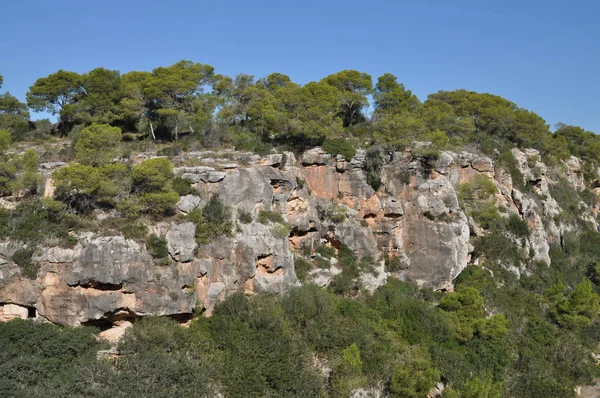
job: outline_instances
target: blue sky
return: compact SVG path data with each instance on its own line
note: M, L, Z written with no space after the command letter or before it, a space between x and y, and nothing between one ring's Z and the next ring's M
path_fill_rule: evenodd
M461 88L500 95L541 115L551 126L560 121L600 133L600 25L597 21L600 11L600 2L596 0L501 0L372 0L367 2L352 0L303 0L208 1L106 0L94 2L76 0L2 0L0 7L0 74L4 75L4 91L9 91L23 100L28 87L38 78L62 69L83 73L98 66L127 71L144 70L186 59L213 65L220 74L246 73L261 77L273 72L285 73L298 83L305 83L344 69L356 69L377 76L389 71L423 100L432 92Z

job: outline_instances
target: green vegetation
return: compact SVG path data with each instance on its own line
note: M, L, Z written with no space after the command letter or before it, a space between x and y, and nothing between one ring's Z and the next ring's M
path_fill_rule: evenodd
M205 244L210 242L220 236L232 236L233 223L230 209L227 208L219 198L218 195L213 195L204 208L191 211L187 216L188 220L195 224L196 228L196 232L195 237L198 244Z
M146 238L146 246L149 252L158 264L168 265L170 262L166 239L152 234Z
M218 304L211 318L198 317L187 329L166 318L145 318L128 331L120 346L123 355L115 360L96 360L95 352L101 345L92 337L93 330L84 328L72 329L18 320L0 324L0 355L5 371L0 372L0 391L7 396L34 395L43 389L45 395L107 397L116 394L141 394L148 397L164 396L166 390L187 395L215 395L214 387L229 397L266 396L346 396L355 388L378 386L394 397L422 397L441 380L447 385L445 395L453 397L538 397L541 390L545 397L573 397L575 384L590 383L598 369L589 353L599 334L598 297L591 282L585 276L585 267L576 268L576 281L548 287L547 281L569 275L564 252L554 249L553 256L558 268L533 267L534 273L519 280L491 263L486 263L496 276L481 266L472 267L460 274L454 294L427 293L393 278L373 293L350 297L312 285L292 289L285 297L261 294L250 297L237 294ZM330 365L333 370L331 383L311 365L316 361ZM348 248L341 248L338 260L346 266L354 259ZM595 246L577 250L577 258L585 258ZM146 383L127 383L132 376L145 378ZM94 383L84 382L89 375L95 375ZM307 261L298 270L309 269ZM496 280L502 280L502 289L496 285Z
M262 209L259 213L258 217L258 221L263 224L268 224L269 222L274 223L278 223L282 224L285 223L285 222L282 216L279 212L263 210Z
M297 255L296 255L294 259L294 269L297 277L301 282L305 282L312 267L311 263L305 259Z
M93 124L80 132L74 145L75 155L77 161L82 164L92 166L100 166L112 162L118 153L118 149L121 139L121 130L117 127L112 127L106 124Z
M0 95L0 130L8 131L13 140L28 136L47 136L54 133L74 136L82 161L94 166L113 159L114 142L122 135L108 126L121 129L123 138L184 141L162 150L161 155L174 156L188 146L230 146L267 154L274 145L299 151L321 143L327 152L342 155L349 161L358 146L368 147L377 144L388 149L399 149L414 146L415 155L430 166L445 146L458 147L470 144L497 158L504 157L512 147L531 147L539 150L544 161L553 164L574 155L599 166L600 138L576 126L559 125L556 133L551 133L543 118L497 95L464 90L442 91L430 95L423 103L392 74L385 73L374 81L369 74L355 70L344 70L325 77L319 81L299 85L282 73L273 73L260 79L241 73L234 78L219 74L209 65L183 60L172 65L158 67L151 71L135 71L124 73L99 67L83 74L61 70L33 82L26 96L26 105L7 93ZM57 126L29 123L28 107L33 110L49 112L58 116ZM95 141L89 139L89 126L97 130ZM366 113L372 96L372 116Z
M253 220L252 214L243 210L238 210L238 221L244 224L248 224L252 222Z

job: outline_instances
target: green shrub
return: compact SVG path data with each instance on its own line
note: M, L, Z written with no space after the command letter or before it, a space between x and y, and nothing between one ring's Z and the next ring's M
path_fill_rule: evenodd
M422 164L428 168L432 168L435 166L435 162L439 159L441 153L439 149L433 146L423 146L416 148L414 148L411 153L415 159L420 159Z
M233 225L230 208L229 210L220 199L218 195L213 195L203 209L196 209L187 214L187 219L196 225L196 241L200 244L205 244L210 242L220 236L231 236Z
M239 211L238 209L238 219L241 223L246 224L248 224L252 222L253 220L251 213L245 211L240 209Z
M79 229L81 220L75 215L66 213L63 204L50 199L39 200L38 198L32 198L22 201L14 210L0 210L0 236L32 247L35 247L49 239L56 238L63 242L69 238L69 229Z
M288 237L290 233L290 226L287 224L279 224L274 226L269 230L274 237L282 239Z
M345 160L350 161L356 152L354 146L347 140L343 138L327 138L324 142L322 146L323 150L328 153L335 155L339 154L343 156Z
M176 176L171 181L171 188L181 196L196 194L198 192L191 186L191 182L188 180L179 176Z
M263 224L266 224L270 222L275 223L285 223L284 219L280 213L274 211L260 210L258 217L258 221Z
M35 251L34 249L25 247L16 251L11 258L21 269L23 275L30 279L35 279L40 268L39 264L32 261L32 257Z
M522 219L516 213L511 213L505 222L506 230L511 233L518 238L526 238L530 236L530 231L527 222Z
M408 185L411 181L411 176L409 171L407 170L400 170L397 174L396 176L399 181L406 185Z
M99 206L113 206L122 198L129 194L130 187L129 182L129 172L126 165L120 164L107 164L101 167L95 167L77 164L71 164L58 170L53 173L53 180L56 187L55 197L69 205L70 208L81 213L86 213Z
M168 258L169 254L168 252L167 243L166 239L153 234L150 234L146 239L146 243L147 249L152 256L156 259L163 259Z
M366 377L364 377L362 368L363 366L363 361L361 360L360 351L356 344L353 344L342 350L342 359L340 364L335 368L332 382L333 392L333 397L348 397L352 391L361 387L366 383Z
M166 158L155 158L146 160L139 164L133 167L131 173L133 181L133 187L136 192L143 193L151 193L163 191L168 189L167 183L173 178L173 166Z
M475 222L481 226L481 228L488 230L494 228L498 228L502 226L502 219L498 210L494 203L484 201L484 202L475 203L473 207L469 212Z
M440 373L434 366L426 350L418 347L416 347L403 355L398 364L394 367L389 387L391 397L414 398L418 398L426 396L431 389L440 381Z
M423 214L423 216L424 216L431 221L434 221L435 220L435 216L430 212L429 211L425 211Z
M319 256L316 256L315 259L315 264L317 268L324 269L330 269L331 267L331 263L330 259Z
M295 256L294 261L294 267L297 278L302 282L305 282L312 267L311 263L299 256Z
M384 162L381 151L381 148L377 147L373 147L366 151L365 160L365 169L367 178L367 182L373 189L373 190L377 191L381 185L381 180L380 178L381 170L384 164Z
M12 140L10 132L6 130L0 129L0 152L3 152L7 150L10 145Z
M100 166L109 163L117 156L119 147L121 140L121 130L117 127L113 127L106 124L94 124L82 130L79 134L77 141L74 146L75 154L77 161L85 165L94 166Z
M130 197L126 198L119 202L116 206L117 211L121 214L128 219L132 220L137 218L141 215L143 208L142 204L139 197L135 196Z
M177 145L172 145L174 146L168 146L161 149L157 151L157 155L160 156L172 157L179 156L181 153L181 147Z
M127 221L120 229L123 235L126 239L139 240L143 240L147 237L148 231L148 227L144 224L140 222L131 222Z
M508 170L512 180L514 187L521 188L525 184L524 177L519 168L518 163L510 150L505 150L500 153L498 160L498 165L503 167Z
M336 257L336 251L333 247L322 244L321 244L316 247L315 252L325 258L332 258Z
M142 211L154 217L157 217L174 214L174 208L179 200L179 196L177 192L171 191L169 192L147 193L139 197L139 202L142 208Z
M23 190L24 195L28 196L29 195L34 195L38 193L38 187L42 184L43 180L42 176L36 171L28 170L23 172L19 178L18 183L19 188Z
M384 263L386 272L394 273L404 269L406 268L406 266L399 257L395 256L385 256Z

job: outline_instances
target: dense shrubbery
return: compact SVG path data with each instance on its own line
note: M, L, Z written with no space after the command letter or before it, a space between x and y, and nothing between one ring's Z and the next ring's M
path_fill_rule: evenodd
M597 371L590 352L598 333L598 297L583 274L575 285L545 286L549 270L560 279L563 269L532 268L536 271L521 281L490 263L494 276L483 267L470 267L459 277L455 294L428 293L393 278L373 294L355 298L346 298L313 285L293 289L284 297L265 294L247 297L237 293L218 305L210 318L199 317L187 329L166 318L145 318L128 331L119 346L123 355L114 360L95 360L95 351L100 347L87 328L73 329L22 321L0 324L0 358L5 370L0 373L0 389L6 396L28 396L44 390L44 395L105 397L128 396L161 397L168 393L183 396L214 396L218 390L228 397L294 396L298 397L319 396L345 397L355 388L374 386L385 389L392 397L422 397L441 380L447 385L444 397L540 397L572 397L575 384L590 383ZM317 362L334 370L330 381L314 367ZM353 260L353 255L345 249L337 255L346 267ZM539 293L528 286L544 286ZM502 280L502 289L497 287L496 280Z
M55 197L65 203L70 210L79 213L88 213L97 208L117 208L125 217L132 218L145 214L155 217L173 214L173 209L179 198L179 192L187 194L191 191L190 185L173 178L173 166L167 159L161 158L148 159L131 168L121 163L112 163L120 137L120 130L106 125L93 125L82 131L75 147L76 158L84 164L73 163L56 171L53 176L56 187ZM86 162L89 150L96 154L92 160Z

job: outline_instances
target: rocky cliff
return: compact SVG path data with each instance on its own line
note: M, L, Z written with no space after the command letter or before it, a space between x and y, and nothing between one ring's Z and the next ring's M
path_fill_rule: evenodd
M542 163L534 150L512 150L517 169L524 177L526 190L512 180L510 172L494 163L490 158L469 152L443 152L434 163L412 156L409 151L392 153L358 151L351 160L328 154L316 147L297 158L290 152L265 156L233 152L193 152L178 156L175 172L192 182L197 194L181 197L177 210L183 214L202 207L215 194L232 210L235 223L232 234L202 245L196 244L194 224L176 219L150 224L149 231L166 238L170 258L168 266L154 264L145 244L119 236L103 236L89 232L77 234L77 243L73 248L45 247L37 251L33 259L41 266L35 279L26 278L10 259L19 247L13 241L0 242L0 319L37 316L62 325L96 325L106 329L122 327L137 318L147 315L170 316L185 321L196 311L210 312L218 300L237 291L282 293L300 283L294 270L295 257L320 258L328 266L312 267L305 281L325 286L343 269L332 259L327 259L316 253L317 247L348 248L359 258L368 258L373 267L360 276L363 288L373 290L392 275L428 289L452 290L452 280L470 263L479 261L473 254L472 238L486 232L462 207L458 196L461 187L480 176L490 180L497 189L492 201L503 218L515 213L528 224L531 234L520 243L524 253L550 265L549 249L572 227L560 220L561 209L549 189L561 180L577 191L585 188L580 162L575 158L551 168ZM42 164L47 195L52 193L51 172L62 164ZM580 217L595 226L596 207L582 203ZM260 210L279 213L285 222L258 221ZM245 223L237 220L247 212L253 217ZM528 272L506 264L514 273ZM139 160L153 155L139 155Z

